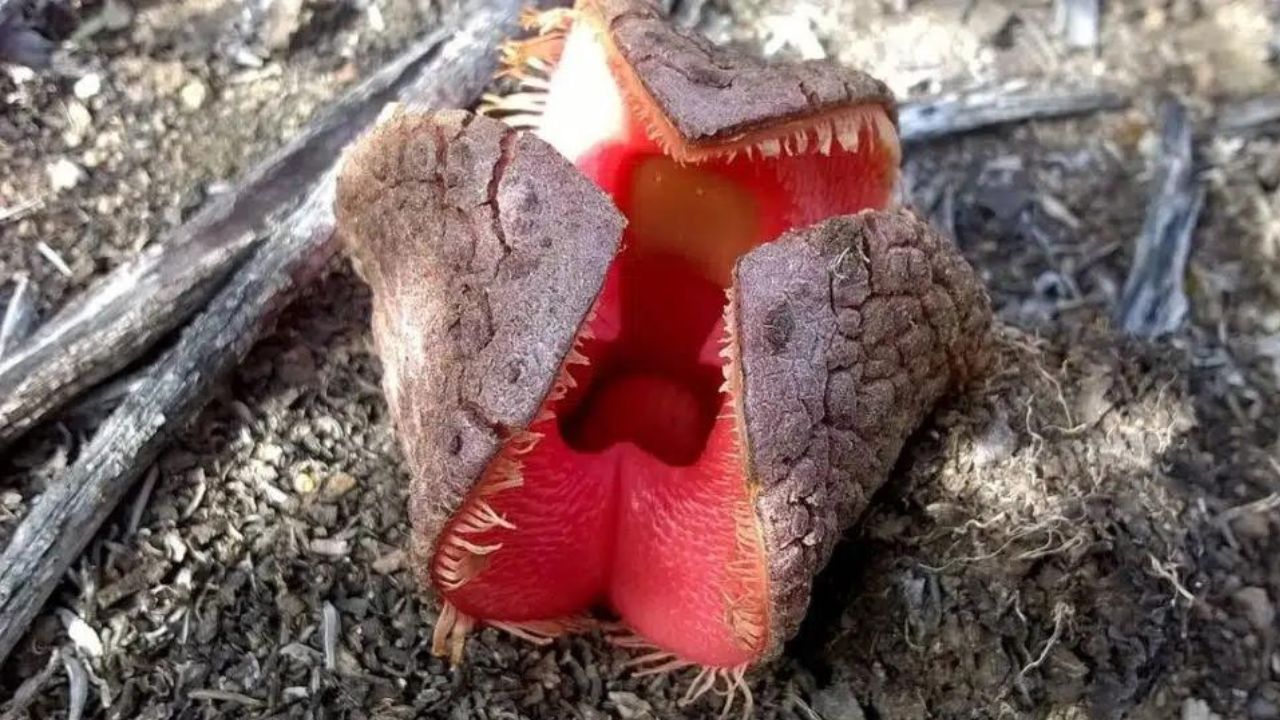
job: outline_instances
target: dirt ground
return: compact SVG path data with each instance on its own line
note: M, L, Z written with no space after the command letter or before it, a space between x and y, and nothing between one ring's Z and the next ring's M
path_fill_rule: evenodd
M908 447L889 485L819 579L809 618L782 658L751 676L759 717L810 720L917 718L1280 718L1280 368L1280 148L1273 136L1231 137L1213 131L1232 100L1280 92L1280 68L1271 56L1280 8L1262 0L1135 0L1106 2L1099 51L1070 50L1053 31L1053 2L684 0L674 15L717 39L775 56L831 56L871 69L903 97L1017 81L1041 88L1106 86L1132 97L1131 109L1069 121L1033 124L907 149L906 195L954 236L988 283L1000 319L998 369L982 387L948 404ZM590 635L536 647L486 629L473 636L466 665L452 669L427 652L434 610L404 567L406 487L368 339L368 293L341 263L280 321L99 534L0 674L0 716L18 717L697 718L720 714L717 698L680 705L688 676L631 677L623 666L629 655ZM57 23L73 48L50 72L0 71L0 282L25 272L36 285L42 314L161 235L303 125L317 109L440 17L435 0L83 0ZM1149 192L1157 103L1166 92L1183 97L1197 116L1199 161L1209 194L1188 276L1192 318L1186 330L1154 347L1115 337L1104 324L1122 286ZM31 435L0 460L0 542L5 542L35 496L58 477L92 430L94 417L71 416ZM72 698L77 677L89 685L83 704Z

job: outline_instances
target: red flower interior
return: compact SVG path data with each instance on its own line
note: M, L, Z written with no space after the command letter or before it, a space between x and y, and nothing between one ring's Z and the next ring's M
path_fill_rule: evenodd
M731 352L732 310L727 301L733 265L742 254L792 228L888 203L899 161L894 125L878 104L854 107L710 148L692 148L663 133L643 88L610 55L607 38L589 23L580 22L570 31L550 87L540 134L607 192L630 222L623 243L579 338L537 420L507 444L438 539L431 576L447 601L442 627L476 620L535 637L554 633L595 608L609 607L642 644L652 646L654 666L738 667L756 660L768 646L769 602L766 558L754 506L754 482L741 445Z

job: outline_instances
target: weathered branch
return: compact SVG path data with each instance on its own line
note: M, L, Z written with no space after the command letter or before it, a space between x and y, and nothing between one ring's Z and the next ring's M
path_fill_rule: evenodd
M1090 91L1059 93L1028 92L1006 88L904 103L900 109L900 132L903 143L923 142L1011 123L1058 118L1126 107L1129 101L1121 95L1103 91Z
M1185 318L1189 304L1183 287L1194 229L1204 202L1205 188L1194 173L1193 158L1192 125L1185 107L1175 100L1168 100L1161 109L1161 143L1157 169L1143 227L1137 241L1133 260L1116 313L1117 323L1127 332L1143 338L1151 338L1177 331Z
M343 148L374 120L384 104L434 62L450 34L442 30L427 36L349 93L286 146L250 171L234 191L213 199L201 212L136 258L114 270L45 323L26 342L0 358L0 448L59 409L78 394L126 366L206 303L211 294L267 227L292 211L325 172L332 168Z
M23 16L23 6L27 0L0 0L0 62L10 62L40 68L47 66L57 45L28 25Z
M139 385L103 424L73 466L32 505L0 559L0 664L6 658L69 567L133 482L149 466L173 433L181 429L202 406L219 378L237 363L280 310L312 279L332 254L334 188L337 168L334 162L299 207L273 223L267 237L183 332L177 342L149 369ZM474 103L494 71L497 42L514 31L520 0L491 1L461 10L444 43L412 71L414 82L401 96L415 106L468 106ZM341 146L332 148L327 160L337 159Z
M22 342L34 328L36 317L32 288L29 278L24 274L17 274L0 295L0 360Z
M1233 135L1250 135L1280 130L1280 96L1263 96L1229 104L1219 109L1220 119L1216 127L1218 133Z

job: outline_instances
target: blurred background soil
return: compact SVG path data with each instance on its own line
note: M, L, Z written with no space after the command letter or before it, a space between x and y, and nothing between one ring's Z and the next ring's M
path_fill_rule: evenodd
M1073 48L1055 28L1052 0L678 0L672 15L716 40L775 57L833 57L872 71L904 98L979 87L1110 88L1132 99L1129 109L1066 121L1034 123L908 148L903 195L950 233L986 279L1001 321L999 369L985 387L948 405L908 448L888 488L818 581L811 617L781 659L751 676L760 717L838 720L905 718L1280 718L1280 540L1280 146L1267 128L1244 137L1221 131L1240 99L1280 95L1280 5L1262 0L1110 0L1095 48ZM715 697L679 705L688 676L631 677L622 666L629 655L587 635L536 647L486 629L472 637L467 665L452 669L427 652L434 608L418 594L404 561L406 480L387 416L367 331L368 293L340 263L266 337L100 532L0 675L0 713L5 717L697 718L721 712ZM45 317L85 285L161 237L306 124L330 100L436 23L449 8L438 0L81 0L42 4L41 26L66 43L50 70L0 69L0 283L28 275ZM1185 330L1155 346L1116 338L1103 327L1123 284L1150 190L1159 101L1169 93L1188 103L1197 123L1197 161L1209 191L1187 277L1192 316ZM32 501L76 456L101 414L70 415L26 438L0 459L0 542L6 542ZM90 692L82 703L71 697L68 667L85 671Z

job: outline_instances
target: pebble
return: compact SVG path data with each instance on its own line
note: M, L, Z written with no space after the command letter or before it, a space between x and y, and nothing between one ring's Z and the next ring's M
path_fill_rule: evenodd
M203 82L197 79L192 79L182 86L180 93L180 98L184 107L191 111L200 109L206 102L208 95L208 88Z
M1280 707L1268 699L1260 696L1254 698L1248 705L1249 716L1251 720L1280 720Z
M67 101L66 109L67 131L64 137L73 148L83 142L84 137L91 128L93 119L91 113L85 105L75 100Z
M294 489L297 493L305 495L314 492L318 486L314 475L305 471L296 473L293 480Z
M1256 631L1263 636L1270 636L1273 631L1273 623L1275 619L1275 612L1274 607L1265 589L1254 586L1248 586L1240 589L1233 594L1233 599L1238 608L1245 616Z
M1181 714L1181 720L1221 720L1220 716L1212 712L1205 701L1195 698L1187 698L1182 705Z
M386 575L399 571L406 565L407 556L403 550L394 550L375 559L372 563L372 569L379 574Z
M609 698L616 707L618 716L625 720L636 720L653 717L651 704L634 693L623 691L609 691Z
M100 76L95 73L91 73L82 77L76 81L73 87L73 93L77 99L84 101L92 98L100 93L102 86L102 81Z
M67 631L68 636L79 650L91 658L98 658L102 656L104 649L98 633L86 622L80 616L65 608L58 608L57 613Z
M74 189L86 176L85 171L79 166L63 156L47 166L47 173L51 188L56 192Z
M260 443L254 449L254 457L267 463L274 465L279 465L284 456L284 448L277 444L271 443Z
M343 472L337 472L327 478L323 488L322 498L326 501L332 502L340 498L356 487L357 483L354 477L347 473Z
M811 701L813 710L826 720L865 720L865 716L850 685L846 682L837 681L814 692Z
M1017 437L1010 427L1007 419L1002 412L1000 416L993 418L980 435L974 439L972 459L976 467L982 468L992 465L1011 457L1017 448Z
M1231 528L1237 537L1258 540L1264 540L1270 536L1270 522L1267 514L1258 512L1247 512L1231 520Z

